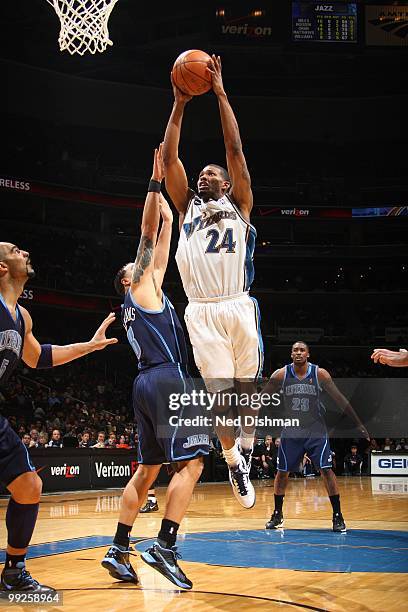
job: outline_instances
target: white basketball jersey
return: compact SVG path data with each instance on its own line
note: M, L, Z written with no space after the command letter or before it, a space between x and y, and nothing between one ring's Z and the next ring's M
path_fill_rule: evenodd
M205 202L195 194L190 202L181 228L176 258L185 293L189 299L200 299L232 296L249 290L254 276L253 257L256 234L255 228L243 218L238 208L227 194L219 199Z

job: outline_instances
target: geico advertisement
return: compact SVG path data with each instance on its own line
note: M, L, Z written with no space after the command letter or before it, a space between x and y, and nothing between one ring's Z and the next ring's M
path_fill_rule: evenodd
M50 449L50 457L31 457L37 472L43 481L43 491L62 490L74 490L89 487L89 457L66 457L51 456L55 450Z
M381 455L371 454L371 475L382 475L386 474L393 475L399 475L408 476L408 455Z
M119 487L124 486L135 472L137 468L137 463L135 459L127 455L110 457L108 453L107 457L99 455L91 458L91 478L92 486L106 486Z

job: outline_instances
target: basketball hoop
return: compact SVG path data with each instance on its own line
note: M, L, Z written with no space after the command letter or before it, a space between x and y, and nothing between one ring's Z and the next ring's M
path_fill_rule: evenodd
M115 5L118 0L47 0L47 2L53 6L61 22L61 27L58 40L61 51L67 50L71 55L76 54L84 55L85 51L94 54L97 52L104 52L108 45L114 45L109 38L108 21L111 13Z

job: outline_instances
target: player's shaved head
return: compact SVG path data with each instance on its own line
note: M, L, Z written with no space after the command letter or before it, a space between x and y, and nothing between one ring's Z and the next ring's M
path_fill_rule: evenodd
M14 246L13 244L6 242L0 242L0 260L4 260L10 252Z

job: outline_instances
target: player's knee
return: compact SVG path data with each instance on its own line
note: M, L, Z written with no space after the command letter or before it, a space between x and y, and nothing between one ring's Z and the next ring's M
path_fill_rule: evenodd
M19 477L18 482L14 482L17 486L10 487L13 499L20 504L34 504L39 502L42 490L42 481L36 472L28 472Z

